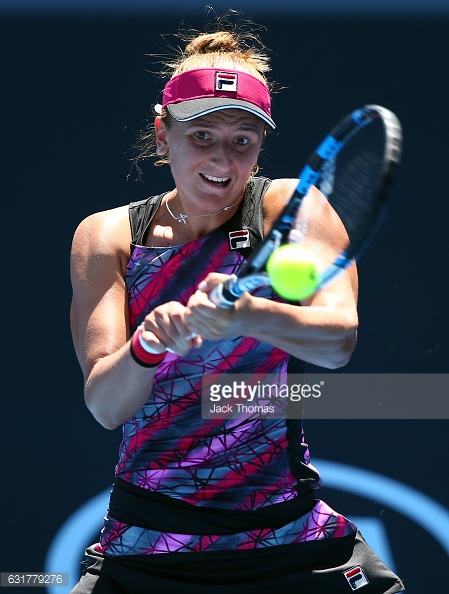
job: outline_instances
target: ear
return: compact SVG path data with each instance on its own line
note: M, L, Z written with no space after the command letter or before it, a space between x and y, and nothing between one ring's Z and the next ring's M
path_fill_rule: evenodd
M168 142L167 135L168 131L166 126L161 116L157 116L154 123L156 143L157 147L157 151L158 155L162 156L168 153Z
M266 140L269 130L269 128L267 124L265 124L264 130L263 134L262 145L263 146Z

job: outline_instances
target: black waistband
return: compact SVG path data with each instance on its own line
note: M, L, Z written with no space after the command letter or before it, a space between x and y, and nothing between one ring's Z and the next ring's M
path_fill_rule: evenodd
M254 511L229 510L193 505L186 502L140 488L120 479L116 479L111 495L109 509L109 516L117 520L132 525L163 532L172 532L182 534L232 534L249 530L268 528L278 528L296 519L311 510L315 503L315 498L312 490L290 501L266 506Z

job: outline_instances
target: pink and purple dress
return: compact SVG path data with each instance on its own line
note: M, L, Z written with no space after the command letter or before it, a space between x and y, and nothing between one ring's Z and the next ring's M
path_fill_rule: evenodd
M193 349L183 357L169 353L157 370L145 405L125 423L110 506L97 550L107 556L142 555L181 552L253 549L346 536L355 532L356 528L351 522L314 497L314 490L321 485L319 474L310 463L308 448L304 440L301 420L273 419L239 419L211 420L201 418L201 392L203 375L222 373L239 373L286 374L289 358L285 352L252 338L238 336L232 339L215 342L206 340L199 349ZM262 204L264 194L270 182L263 178L253 178L250 182L239 210L224 226L190 243L173 247L145 247L145 233L162 200L162 195L131 205L130 218L133 235L133 248L126 275L131 331L135 329L153 308L172 300L185 304L200 282L209 272L234 273L244 261L249 249L262 235ZM256 290L256 295L269 299L279 299L269 286ZM234 240L239 235L244 239L240 244Z

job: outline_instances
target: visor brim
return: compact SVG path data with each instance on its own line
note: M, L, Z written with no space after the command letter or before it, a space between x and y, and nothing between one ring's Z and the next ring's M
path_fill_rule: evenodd
M184 101L167 105L167 109L174 119L180 122L189 121L194 119L220 110L229 109L241 109L259 117L273 129L275 129L276 125L270 116L262 109L251 103L241 100L225 98L203 98Z

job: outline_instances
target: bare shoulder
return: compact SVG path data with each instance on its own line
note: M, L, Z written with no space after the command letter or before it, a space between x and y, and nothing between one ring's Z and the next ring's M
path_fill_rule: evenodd
M99 247L106 243L109 244L112 238L113 243L130 240L130 233L128 213L128 205L116 208L91 214L82 221L78 226L75 232L73 243L99 241Z
M95 360L114 351L127 340L126 318L123 314L126 308L125 272L129 260L131 235L128 217L128 206L92 214L81 222L75 232L72 245L70 267L73 295L70 318L73 338L77 355L83 370L87 375L90 371Z
M73 238L71 254L72 261L72 265L76 266L93 258L102 258L106 257L117 259L121 262L129 259L131 235L128 213L128 205L105 211L98 212L87 217L78 225Z
M298 178L284 178L280 179L273 179L265 195L264 202L267 206L280 204L281 208L293 193L298 183Z
M315 229L317 235L328 234L332 235L333 231L338 231L341 227L341 221L324 196L315 186L311 186L301 205L303 215ZM271 228L276 219L281 213L283 208L293 194L298 183L298 178L286 178L273 180L264 198L264 216L265 226ZM317 232L319 227L322 232Z

